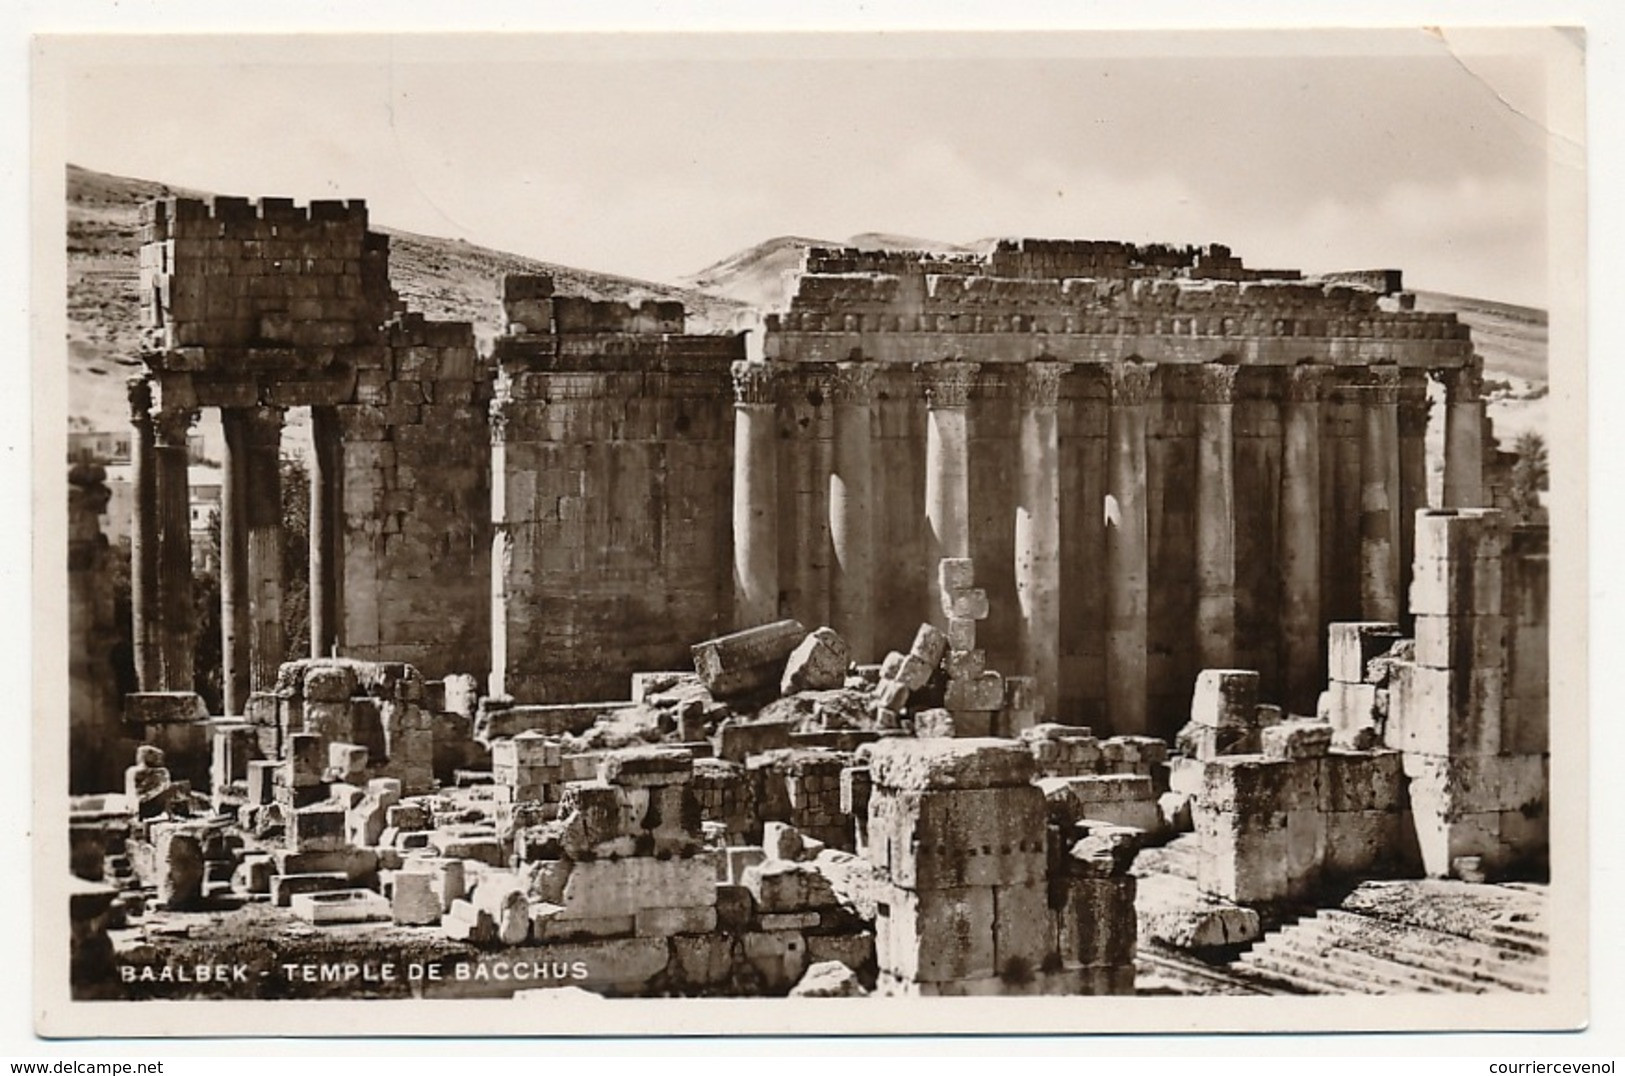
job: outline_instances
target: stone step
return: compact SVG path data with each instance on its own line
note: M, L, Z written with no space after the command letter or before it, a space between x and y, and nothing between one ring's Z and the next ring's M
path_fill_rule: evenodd
M1333 908L1318 917L1324 931L1338 938L1341 945L1360 949L1434 973L1454 975L1469 983L1481 982L1517 991L1540 991L1546 989L1545 967L1529 958L1480 941L1411 924L1376 919Z
M1360 994L1369 992L1359 980L1319 967L1306 966L1295 954L1284 954L1258 947L1245 954L1232 966L1284 984L1299 993L1320 994Z
M1253 996L1277 994L1283 992L1248 976L1238 975L1227 965L1210 965L1176 950L1166 949L1154 943L1142 943L1136 955L1137 976L1136 983L1137 993L1144 994L1213 996L1218 995Z
M1372 994L1407 993L1441 993L1482 992L1482 985L1446 975L1437 975L1377 953L1349 947L1340 939L1312 928L1287 930L1270 939L1268 951L1272 957L1327 967L1358 980L1365 985L1360 992Z

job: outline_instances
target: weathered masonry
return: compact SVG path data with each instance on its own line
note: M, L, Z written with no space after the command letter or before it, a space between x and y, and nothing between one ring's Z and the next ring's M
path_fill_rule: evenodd
M989 664L1035 680L1041 713L1122 733L1173 735L1186 716L1188 686L1201 668L1257 668L1264 694L1310 714L1327 671L1320 643L1332 621L1410 622L1411 519L1426 502L1429 377L1444 386L1445 508L1483 504L1484 407L1468 330L1451 316L1412 312L1395 272L1319 280L1246 268L1226 250L1061 241L1002 242L983 256L811 250L786 313L768 318L764 361L746 362L742 335L689 335L678 303L613 304L554 294L548 277L512 277L503 285L507 329L483 357L466 322L432 322L407 311L389 284L387 238L369 232L363 204L219 198L152 202L145 210L141 284L150 348L131 392L137 510L133 527L136 660L143 691L191 689L192 622L185 435L202 407L220 408L227 446L222 533L225 710L236 715L272 684L282 654L278 448L287 408L310 407L314 440L310 562L312 654L409 661L427 676L487 673L490 693L522 704L616 698L633 671L681 666L692 641L785 618L833 626L869 664L927 619L942 621L932 577L940 558L974 557L993 612L979 634Z
M497 382L492 414L493 522L491 693L531 702L616 698L624 691L630 671L686 664L689 642L719 634L730 614L731 363L744 357L743 337L685 335L682 303L647 302L637 306L554 295L548 277L509 276L503 285L508 332L496 341Z
M1443 382L1446 395L1445 507L1481 504L1484 413L1468 329L1452 316L1412 313L1393 272L1376 288L1246 269L1222 247L1177 250L1110 243L1004 241L986 255L811 250L786 313L768 319L766 362L737 369L734 535L740 625L783 616L835 626L865 662L924 615L938 617L929 571L940 557L973 556L995 613L983 626L989 662L1038 679L1046 712L1124 732L1172 736L1186 715L1189 685L1203 667L1257 668L1267 694L1310 714L1325 671L1320 643L1333 620L1407 620L1412 518L1425 504L1429 376Z
M387 237L369 232L363 202L215 199L209 202L171 197L144 206L140 288L149 343L146 376L131 383L136 510L132 528L134 629L138 673L144 690L192 690L192 608L186 436L202 408L219 408L225 439L221 532L225 711L241 714L251 693L270 691L283 659L279 444L287 408L310 407L313 433L310 582L312 653L370 658L389 653L436 675L482 667L489 651L489 365L477 355L469 322L431 322L407 311L389 285Z

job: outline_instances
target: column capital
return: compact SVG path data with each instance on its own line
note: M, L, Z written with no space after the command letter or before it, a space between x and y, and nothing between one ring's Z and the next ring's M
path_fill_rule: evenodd
M917 363L914 370L921 375L928 407L932 409L951 408L963 408L967 406L970 390L980 368L979 364L958 362Z
M1482 399L1483 385L1482 363L1474 356L1474 361L1462 366L1431 370L1430 374L1445 387L1447 402L1475 402Z
M1385 364L1368 367L1367 371L1369 379L1366 388L1372 402L1380 404L1397 404L1399 399L1400 375L1398 366Z
M1030 409L1054 409L1057 405L1061 380L1069 368L1069 364L1055 361L1034 361L1026 364L1020 386L1023 405Z
M126 382L126 387L132 422L144 424L149 424L152 419L153 392L150 381L144 374L129 378Z
M1204 363L1198 369L1198 398L1202 404L1230 404L1234 402L1239 366L1221 363Z
M196 409L171 408L160 410L152 415L159 447L187 448L190 431L200 415Z
M1125 362L1112 365L1109 370L1111 403L1118 406L1134 406L1149 403L1152 397L1154 365L1148 363Z
M731 369L736 406L761 405L772 404L776 401L775 385L778 368L762 362L737 361L732 364Z
M499 396L492 399L488 405L488 426L490 433L490 440L493 445L504 444L506 440L510 418L509 411L510 400Z
M832 388L835 404L867 406L873 403L875 392L875 381L878 370L874 363L841 363L836 366Z
M1322 399L1330 371L1328 365L1307 363L1294 366L1288 369L1285 384L1285 393L1287 401L1297 403L1314 403Z

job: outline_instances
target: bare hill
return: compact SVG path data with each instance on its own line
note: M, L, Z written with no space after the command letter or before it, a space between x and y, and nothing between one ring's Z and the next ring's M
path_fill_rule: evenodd
M137 217L141 202L172 194L207 197L207 193L140 179L111 175L68 165L66 179L68 236L67 293L70 428L111 430L128 422L123 379L138 367L139 340ZM637 302L646 298L680 300L687 306L693 332L727 328L741 305L726 296L566 266L457 241L373 226L391 236L393 285L412 308L434 318L473 321L478 338L488 342L500 328L499 279L513 272L551 273L562 291L594 298Z

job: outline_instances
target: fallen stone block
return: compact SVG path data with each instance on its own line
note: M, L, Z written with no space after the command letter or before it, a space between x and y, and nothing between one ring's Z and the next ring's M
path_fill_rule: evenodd
M489 872L481 878L474 890L472 903L484 914L489 916L495 927L497 941L506 947L522 944L530 937L531 927L530 902L524 887L517 876L500 872Z
M955 889L914 891L893 886L884 892L875 924L876 960L880 970L904 980L935 982L995 976L997 971L994 931L994 888L985 886Z
M986 670L986 651L981 649L949 651L945 661L945 669L950 680L973 680L981 676Z
M1333 737L1333 727L1329 724L1305 720L1291 720L1260 731L1264 756L1269 759L1302 759L1323 757L1329 752Z
M949 640L942 630L929 623L922 623L918 629L910 648L910 654L920 660L930 669L935 670L942 662L949 649Z
M835 907L838 903L829 880L814 865L775 860L769 860L744 870L742 885L752 894L758 914L786 913Z
M987 619L990 613L989 599L985 590L980 588L968 589L942 593L941 607L944 617L949 618L975 621Z
M796 986L791 989L789 996L794 998L865 997L869 995L869 991L863 987L855 972L844 964L836 961L827 961L810 965Z
M388 921L391 917L390 904L378 894L365 890L350 889L337 891L300 893L292 896L290 906L295 916L315 925L331 925L379 921Z
M727 762L741 763L751 756L789 747L794 723L787 721L736 722L731 718L717 728L716 757Z
M693 756L683 749L651 746L616 750L604 756L600 762L598 775L601 782L628 788L648 788L687 784L693 777Z
M1015 741L992 739L913 740L894 736L860 748L860 757L866 755L874 785L895 791L925 791L935 789L997 788L1028 785L1036 773L1034 760L1025 745Z
M715 901L717 866L714 852L687 857L663 859L645 857L595 860L573 864L555 902L563 906L565 919L629 916L646 907L683 907L707 905Z
M1256 715L1259 675L1255 670L1207 669L1199 673L1192 698L1190 720L1192 724L1220 728L1252 728L1256 726Z
M441 920L442 933L450 940L466 942L477 945L491 945L497 940L497 925L489 913L477 908L469 901L460 899L454 901L448 911Z
M346 847L346 810L337 803L322 803L293 811L288 822L287 841L290 848L300 851L337 851Z
M341 871L327 871L298 874L277 875L271 879L270 890L273 904L279 907L290 907L294 895L345 890L352 890L354 886L348 875Z
M1047 873L1045 843L1046 807L1043 791L1036 785L983 789L913 792L875 796L870 805L867 857L892 884L911 889L948 888L981 885L1023 884L1042 881Z
M807 633L799 621L782 620L702 642L691 647L695 668L707 690L718 698L728 698L776 687L779 683L786 660Z
M963 651L970 651L976 649L977 621L968 617L946 617L946 626L945 630L951 649Z
M1138 925L1135 909L1137 879L1130 875L1109 877L1068 877L1064 890L1064 902L1056 915L1057 945L1061 962L1065 965L1092 967L1132 966L1138 938Z
M910 694L909 688L898 680L883 680L877 685L875 697L876 704L880 709L890 711L894 713L900 712L906 705Z
M938 563L938 580L939 590L943 592L956 592L971 589L975 584L974 560L970 558L941 558Z
M740 941L742 957L760 974L764 991L771 993L787 991L801 978L807 963L805 938L800 931L750 931L741 936Z
M201 697L191 692L136 692L125 695L124 719L127 723L138 726L203 722L208 719L208 711Z
M394 875L391 896L391 918L399 925L432 925L438 923L443 913L440 895L436 890L434 872L425 869L400 870Z
M851 653L847 642L830 627L820 627L805 637L791 652L786 661L780 685L781 694L787 695L809 690L828 690L842 687L851 661Z
M708 934L716 930L718 918L715 904L684 907L655 907L639 909L634 915L634 933L640 937L669 937L680 934Z
M922 738L953 738L956 727L953 714L945 708L930 708L915 712L914 716L915 736Z
M951 710L988 711L998 711L1005 703L1005 686L1003 677L998 672L988 671L971 680L954 680L949 682L944 697L945 706Z
M796 827L784 822L776 821L765 821L763 825L762 851L764 859L775 859L795 862L804 858L803 835Z

